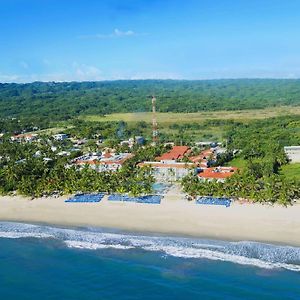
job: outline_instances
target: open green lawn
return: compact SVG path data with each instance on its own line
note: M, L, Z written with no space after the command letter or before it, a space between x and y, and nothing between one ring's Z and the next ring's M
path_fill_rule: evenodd
M208 119L232 119L241 121L245 121L255 119L261 119L279 116L284 115L300 115L300 107L284 106L282 107L276 107L264 109L249 110L229 111L200 112L194 113L157 113L156 117L159 124L189 123L198 122L202 122ZM135 122L144 121L150 123L152 122L152 112L138 112L136 113L118 113L110 114L105 116L91 115L83 115L79 117L84 120L101 122L110 121L116 121Z
M284 166L283 166L281 171L283 175L284 175L288 178L300 180L300 163L296 163L292 164L288 164Z
M42 134L51 135L56 134L62 132L63 132L67 129L73 128L75 126L71 125L67 125L63 126L59 125L58 127L54 127L40 130L38 130L30 133L36 133L42 135Z
M238 157L235 158L226 164L226 165L239 168L244 168L246 165L246 160L242 158Z

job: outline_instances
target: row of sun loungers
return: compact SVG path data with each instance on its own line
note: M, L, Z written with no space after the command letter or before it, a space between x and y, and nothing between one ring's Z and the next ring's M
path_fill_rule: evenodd
M160 204L161 202L161 196L157 195L152 195L136 197L131 197L127 195L115 194L111 194L113 195L109 195L108 200L111 201L132 202L137 203L156 204Z
M127 195L121 194L111 194L108 198L109 201L142 203L151 204L160 204L162 196L158 195L149 195L145 196L133 197ZM73 197L64 201L70 203L87 203L85 202L91 203L100 202L105 194L103 193L99 193L95 194L77 194ZM231 201L229 198L209 197L198 197L196 200L196 204L215 205L222 205L228 207L231 205Z
M78 203L89 202L87 203L96 202L100 202L104 196L104 193L100 193L96 194L77 194L73 197L66 200L65 201L65 202L70 203Z
M231 199L227 198L209 197L200 197L196 199L196 204L200 204L217 205L225 205L223 206L229 207L231 204Z

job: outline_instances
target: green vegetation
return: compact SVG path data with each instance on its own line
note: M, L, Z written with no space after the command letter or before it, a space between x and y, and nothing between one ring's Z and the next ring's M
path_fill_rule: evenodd
M148 170L135 168L137 163L144 160L152 160L164 150L162 146L141 148L137 145L130 149L127 145L120 145L121 141L137 136L145 136L147 146L151 141L151 96L153 92L157 97L157 118L159 126L159 139L161 143L172 142L178 145L193 145L199 141L218 141L227 146L228 152L219 156L215 165L228 165L238 167L240 172L224 182L201 182L195 177L187 177L183 182L184 190L192 195L222 195L252 199L254 201L279 202L286 205L299 195L300 169L299 164L289 164L283 150L284 146L300 144L300 80L258 80L227 80L183 81L161 80L64 83L0 84L0 126L3 136L0 145L0 190L4 194L16 191L24 195L37 196L54 192L67 193L78 191L109 191L130 192L135 194L150 192L153 179ZM122 169L115 173L109 172L97 173L90 169L79 170L68 166L71 159L83 153L100 151L106 147L113 148L118 152L132 152L136 155L127 162ZM39 134L40 141L32 143L11 143L9 139L11 134L34 132ZM50 135L60 132L67 133L74 140L82 139L85 143L77 150L72 141L56 142ZM70 157L57 156L51 149L51 145L57 147L59 151L70 151ZM43 155L36 155L37 151Z
M56 156L51 150L46 139L38 144L27 144L12 143L5 141L0 144L0 154L2 158L0 164L0 194L9 194L15 191L25 196L38 197L55 193L66 194L78 192L96 192L94 191L129 193L135 195L151 193L154 180L148 167L140 168L135 168L136 160L128 161L118 172L107 171L99 173L87 167L80 171L74 166L70 166L66 167L70 158ZM161 150L148 147L139 151L137 156L141 159L151 158L155 155L159 154ZM43 155L36 156L37 148ZM46 156L48 160L43 160Z
M247 161L241 157L236 157L234 158L225 164L228 166L236 167L242 169L246 167L247 165Z
M37 117L60 121L83 115L102 115L114 113L135 112L151 112L150 97L153 93L157 96L157 107L159 112L193 112L206 111L259 109L277 106L300 105L300 80L240 79L242 80L214 80L192 81L160 80L151 80L92 82L46 83L38 82L27 84L0 84L0 117Z
M182 182L185 193L186 192L194 197L198 195L206 195L220 197L225 197L249 199L255 202L266 203L278 203L284 205L291 204L292 200L300 198L300 183L294 180L290 180L275 174L258 178L254 175L247 171L245 171L229 178L223 182L219 182L213 181L209 182L205 181L200 181L194 176L188 176L184 178Z
M182 181L184 190L192 196L201 195L225 196L250 199L259 202L269 202L273 203L277 202L285 205L290 204L292 200L300 197L299 166L287 165L288 161L283 150L283 146L287 145L300 144L300 124L297 117L281 117L262 120L258 120L247 123L234 124L227 132L228 149L229 153L235 149L239 149L238 157L231 160L232 155L227 155L228 158L227 165L237 166L241 168L240 172L223 182L209 181L201 181L189 176Z
M283 176L287 178L292 179L299 181L300 181L300 163L297 163L293 164L289 164L282 166L281 172Z
M202 112L186 113L178 112L180 113L168 112L158 112L156 116L158 123L164 125L191 123L194 124L201 123L208 120L234 120L242 122L250 121L254 119L262 119L287 115L300 115L300 106L296 107L290 106L279 106L277 107L270 107L262 109L242 110L226 110L228 111L221 110L210 112L211 111ZM97 115L93 114L89 115L83 115L79 116L80 119L89 121L100 122L110 122L123 121L129 123L135 123L143 121L147 123L152 123L152 112L137 112L133 113L129 112L130 113L114 113L106 115Z

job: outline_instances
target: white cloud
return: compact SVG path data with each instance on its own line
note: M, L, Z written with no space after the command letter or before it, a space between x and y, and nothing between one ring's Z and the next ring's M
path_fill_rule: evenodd
M114 35L119 37L124 36L132 36L136 34L131 30L126 31L122 31L118 29L114 29L113 35L114 33Z
M11 75L1 74L0 72L0 82L4 83L5 81L5 83L8 82L19 82L19 76L17 75Z
M74 62L73 65L73 71L74 69L72 76L74 76L75 80L84 81L92 81L103 80L103 76L102 71L98 68L92 65L80 64L76 62Z
M44 74L39 74L31 73L22 75L8 74L4 74L0 73L0 82L8 82L24 83L28 82L41 81L45 82L52 81L62 82L67 81L99 81L108 79L103 77L103 73L100 69L94 66L85 64L81 64L74 61L68 68L68 69L61 72L48 73Z
M61 82L78 81L92 81L115 80L161 79L185 79L189 80L237 78L300 78L300 69L290 70L282 70L278 71L274 70L259 70L255 69L251 70L234 70L225 68L221 69L204 69L200 70L196 73L192 72L187 75L180 74L175 72L164 72L160 71L154 72L140 72L132 70L121 71L119 70L112 70L108 72L102 71L98 66L76 62L75 62L66 66L61 71L44 73L45 74L29 73L30 68L27 74L8 74L0 73L0 82L9 82L24 83L38 81L48 82L51 81Z
M100 33L92 35L83 35L79 36L79 38L84 39L108 39L115 38L128 37L145 35L146 34L137 33L131 30L123 31L117 28L115 28L112 33L104 34Z

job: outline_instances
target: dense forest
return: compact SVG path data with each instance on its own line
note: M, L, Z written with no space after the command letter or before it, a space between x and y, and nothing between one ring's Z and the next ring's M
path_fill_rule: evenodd
M157 107L160 112L186 112L245 109L256 109L274 106L289 105L300 105L300 80L268 79L237 79L235 80L211 80L193 81L159 80L112 81L96 82L81 82L57 83L53 82L45 83L39 82L24 84L0 84L0 117L17 117L21 116L32 117L49 117L59 120L68 119L83 114L107 114L117 112L138 112L151 110L149 98L154 93L157 97Z

